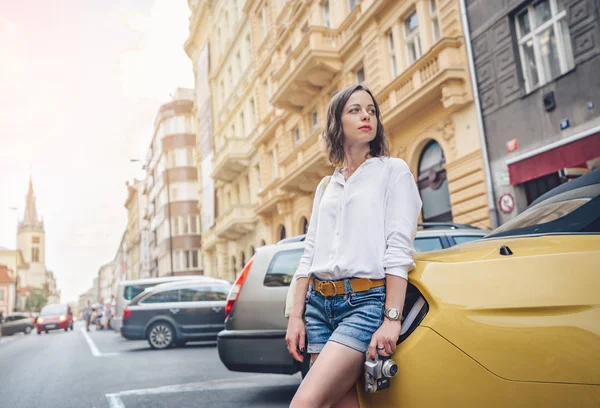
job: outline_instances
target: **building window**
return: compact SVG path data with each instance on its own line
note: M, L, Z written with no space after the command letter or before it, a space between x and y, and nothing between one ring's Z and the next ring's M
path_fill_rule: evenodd
M363 84L365 81L365 72L363 67L361 65L356 71L356 79L358 84Z
M276 148L275 148L271 151L270 155L271 163L272 176L272 180L275 180L277 177L277 165L276 152Z
M250 203L251 201L251 195L252 197L251 190L251 186L250 177L248 174L246 177L247 196L248 197L247 202Z
M264 83L264 89L266 101L267 111L270 111L271 109L271 102L270 104L271 95L270 88L268 80L267 79Z
M348 4L349 12L351 12L356 8L357 4L357 0L348 0Z
M236 75L238 79L240 78L243 71L242 70L242 66L241 55L239 51L236 55Z
M241 134L241 137L245 137L245 117L243 112L241 112L240 115Z
M390 31L387 36L388 38L388 47L390 58L390 66L391 70L392 78L396 78L398 75L397 62L394 43L393 33Z
M250 64L252 60L252 47L250 35L247 35L246 38L247 62L246 66L250 65Z
M295 127L293 131L293 136L294 146L297 147L299 146L301 141L299 128L297 127Z
M438 42L441 37L440 27L439 23L437 7L437 0L431 0L429 1L430 9L430 13L432 24L433 43Z
M307 235L309 223L307 218L306 217L302 217L301 222L302 233Z
M410 65L421 57L421 49L419 33L418 20L418 16L415 10L409 17L405 19L404 23L405 37L405 43L407 48L408 60Z
M286 238L286 231L285 226L281 225L279 227L279 240L282 240Z
M255 168L256 175L257 181L257 185L258 191L259 193L262 189L261 174L260 168L260 165L257 165Z
M33 236L32 239L32 243L35 244L39 244L40 242L40 237L38 236Z
M32 250L32 254L31 258L32 262L40 262L39 252L39 248L37 247L33 247Z
M264 40L266 36L266 15L265 10L263 7L259 16L259 22L261 34L261 38L264 42Z
M574 64L570 34L563 0L542 0L531 4L515 16L522 68L527 92L546 83L573 68Z
M317 129L317 128L319 124L318 119L318 113L316 110L312 112L311 116L312 124L312 128L313 130Z
M330 8L329 0L326 0L323 4L323 6L324 26L330 29L332 25L331 21Z
M255 126L256 120L256 110L254 100L253 98L251 101L250 99L250 112L251 116L250 119L250 127L252 130Z
M452 214L448 184L445 167L445 158L444 153L440 145L435 141L431 141L422 151L418 167L418 186L422 201L422 214L423 222L452 222Z

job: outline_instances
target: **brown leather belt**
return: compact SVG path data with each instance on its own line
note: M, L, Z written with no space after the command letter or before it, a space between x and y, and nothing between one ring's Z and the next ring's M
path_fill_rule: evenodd
M313 277L313 286L315 290L325 297L331 297L337 295L345 294L344 280L336 281L323 281ZM385 285L385 279L372 280L367 278L353 278L349 280L353 292L361 292L366 291L372 288L380 287Z

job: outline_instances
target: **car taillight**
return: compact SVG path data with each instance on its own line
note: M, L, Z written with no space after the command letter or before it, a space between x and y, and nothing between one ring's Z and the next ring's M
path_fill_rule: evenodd
M124 309L123 313L123 317L122 320L126 320L130 317L131 313L131 310L129 309Z
M227 318L231 311L237 299L242 288L244 282L253 262L253 256L248 262L240 274L235 281L229 293L227 298L227 302L225 311L225 315Z

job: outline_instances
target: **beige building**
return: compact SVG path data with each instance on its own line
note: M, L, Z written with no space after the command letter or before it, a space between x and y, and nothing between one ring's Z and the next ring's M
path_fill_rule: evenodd
M8 268L7 265L0 263L0 313L5 315L14 311L15 302L16 298L16 271Z
M149 268L151 276L201 274L203 270L201 255L200 212L198 207L199 193L195 156L196 128L193 113L194 90L180 88L174 92L172 101L161 106L155 120L152 142L148 151L145 167L147 171L144 192L147 196L147 205L144 217L149 222L150 236L149 242L150 252Z
M458 0L226 0L218 1L188 0L191 11L189 38L184 46L195 67L197 92L209 93L213 111L195 108L198 121L211 112L212 150L200 149L198 172L203 181L209 168L214 185L214 225L202 231L206 274L233 278L259 245L275 243L282 238L304 233L307 228L315 188L322 177L333 172L320 142L328 100L338 91L355 83L364 83L373 91L381 107L385 128L391 140L392 156L405 159L417 179L423 202L422 221L450 221L486 227L490 225L483 164L459 10ZM205 197L211 192L202 191L203 212ZM206 53L210 55L210 69L206 69L207 60ZM212 166L204 165L210 153Z
M47 293L47 303L50 304L60 303L61 297L61 293L58 288L56 279L52 271L47 271L46 277Z
M149 272L149 233L147 225L147 221L143 216L146 209L146 197L143 192L145 184L144 180L134 180L131 184L127 181L127 198L124 205L127 210L128 216L127 228L125 233L126 239L126 263L127 269L126 276L127 280L146 278L150 277Z

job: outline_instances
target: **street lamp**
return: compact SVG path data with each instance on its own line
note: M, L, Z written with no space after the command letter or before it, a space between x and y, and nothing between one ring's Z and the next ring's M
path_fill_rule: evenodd
M169 246L170 262L170 266L171 276L174 276L173 253L173 241L172 237L171 214L170 188L168 168L165 168L164 172L165 174L165 179L166 183L165 187L167 191L167 215L168 219L167 219L169 235ZM130 159L130 162L141 162L141 160L137 159ZM145 171L146 167L144 164L143 168Z

